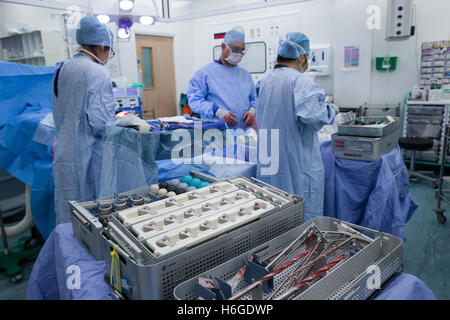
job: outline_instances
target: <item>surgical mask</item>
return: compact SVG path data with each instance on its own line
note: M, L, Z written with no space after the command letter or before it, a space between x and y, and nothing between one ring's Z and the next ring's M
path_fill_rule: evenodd
M100 65L105 66L109 60L110 56L111 57L111 53L110 55L106 60L101 60L94 54L89 51L84 49L80 49L80 53L81 51L86 53L93 57Z
M237 65L242 59L244 54L243 53L239 53L233 52L227 44L225 44L226 46L230 51L230 53L228 57L224 59L227 61L227 62L233 65Z
M302 55L298 58L299 60L299 62L301 70L300 72L305 73L309 66L309 60L307 56L306 57L306 62L307 60L306 66L302 65L301 61L301 57L304 55Z
M298 59L299 59L300 64L301 72L306 72L307 68L308 69L310 61L311 61L311 54L308 55L303 47L297 44L297 45L303 52ZM306 62L306 66L302 65L301 60L302 55L303 57L303 53L305 54Z

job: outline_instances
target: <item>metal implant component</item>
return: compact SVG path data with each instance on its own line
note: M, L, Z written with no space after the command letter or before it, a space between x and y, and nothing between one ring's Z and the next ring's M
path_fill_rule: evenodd
M240 216L244 216L244 215L248 214L248 213L247 209L243 208L240 208L239 210L239 214Z
M187 218L191 217L195 215L194 211L191 209L189 209L184 212L184 217Z
M219 223L226 223L230 221L230 219L228 215L224 214L220 216L219 219Z
M117 195L117 200L120 201L128 202L127 201L129 200L129 196L127 195L119 195L118 197Z
M242 193L238 193L235 195L235 199L238 200L242 200L243 198L243 197Z
M166 225L168 225L176 222L176 217L172 215L173 216L170 216L164 219L165 226Z
M131 198L132 204L132 206L139 206L144 204L144 198L141 196L135 196Z
M112 211L112 205L110 204L101 204L99 208L99 209L101 215L106 215L111 213Z
M212 209L212 207L210 203L207 203L202 206L202 210L203 212L208 211Z
M213 186L210 188L210 192L212 193L219 192L220 191L218 187L217 186Z
M152 221L152 222L149 223L143 226L143 231L145 232L149 232L154 230L158 230L159 229L156 224L156 223Z
M180 239L184 239L190 237L194 237L194 236L188 228L182 231L180 231L179 235Z
M210 222L208 221L206 221L200 224L200 230L204 231L206 230L213 229L213 227L212 227Z
M169 238L168 237L164 237L161 239L157 240L156 244L160 247L172 246L172 244Z
M114 206L116 211L120 211L128 208L126 201L118 200L114 202Z
M149 208L151 207L146 206L145 207L139 208L138 211L138 215L140 216L149 214L153 215L156 213Z
M173 198L171 199L166 200L166 207L169 207L174 205L178 206L182 206L183 205L179 203L174 199Z
M199 196L198 192L195 191L189 194L189 199L191 200L195 199L200 198L200 194Z

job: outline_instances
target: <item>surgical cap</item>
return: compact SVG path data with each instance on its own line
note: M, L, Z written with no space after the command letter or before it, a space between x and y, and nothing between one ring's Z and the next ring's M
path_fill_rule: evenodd
M224 41L227 45L228 44L245 43L245 36L243 32L239 30L235 29L231 29L225 34Z
M92 15L88 15L80 20L79 27L76 31L76 39L78 44L83 45L101 45L109 47L113 49L114 36L111 30L104 24L99 22L96 16Z
M308 56L310 52L309 38L302 33L298 32L291 32L286 35L285 39L283 39L279 42L278 55L284 58L291 59L295 59L299 57L305 52Z

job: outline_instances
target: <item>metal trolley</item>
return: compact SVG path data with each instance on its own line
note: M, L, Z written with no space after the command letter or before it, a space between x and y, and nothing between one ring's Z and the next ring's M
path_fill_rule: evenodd
M445 223L447 219L445 215L444 216L445 209L441 207L441 200L443 200L450 204L450 200L444 194L450 192L450 189L443 189L443 182L450 183L450 176L444 176L444 172L446 163L447 162L448 146L450 131L450 127L446 123L444 130L443 145L441 154L440 159L440 169L438 187L436 197L437 195L437 207L431 209L436 213L438 221L441 223Z

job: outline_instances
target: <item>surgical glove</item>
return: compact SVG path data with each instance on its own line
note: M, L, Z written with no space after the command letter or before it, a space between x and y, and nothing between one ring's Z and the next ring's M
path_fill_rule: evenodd
M340 111L339 109L335 104L331 103L330 104L335 112L336 116Z
M244 127L248 127L251 126L256 130L254 127L256 126L256 112L254 107L252 107L248 110L250 111L245 112L243 116L244 122Z
M216 117L226 122L227 126L232 127L232 126L236 126L238 123L236 119L235 120L235 116L232 112L219 108L216 112Z

